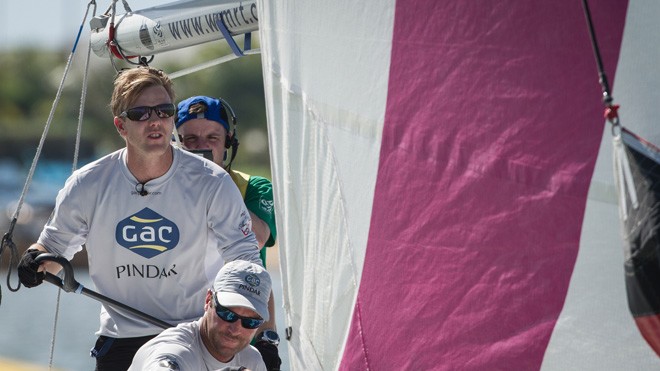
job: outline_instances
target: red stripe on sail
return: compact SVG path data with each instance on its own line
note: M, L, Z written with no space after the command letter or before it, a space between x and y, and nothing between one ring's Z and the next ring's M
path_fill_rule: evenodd
M531 2L508 0L494 2L411 0L396 3L388 97L368 245L355 309L340 370L430 369L538 369L565 297L577 254L587 194L604 127L597 74L582 8L579 1ZM619 51L627 1L600 1L592 12L606 68L614 72Z

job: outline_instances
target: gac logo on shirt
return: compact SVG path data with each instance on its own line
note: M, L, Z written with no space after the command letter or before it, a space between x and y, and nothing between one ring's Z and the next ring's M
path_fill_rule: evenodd
M150 258L172 249L178 244L180 238L178 227L171 221L165 218L148 208L145 208L135 214L119 222L116 228L115 237L118 244L146 258Z

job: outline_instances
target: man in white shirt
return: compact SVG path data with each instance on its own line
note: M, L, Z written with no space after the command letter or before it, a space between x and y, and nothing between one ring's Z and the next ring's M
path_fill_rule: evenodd
M180 324L175 328L167 329L141 347L136 354L128 371L145 370L149 371L186 370L236 370L246 368L253 371L265 371L266 367L259 352L249 344L261 324L269 319L268 304L272 284L269 273L261 266L247 261L236 260L228 263L218 272L212 288L206 294L203 316L197 321Z
M162 71L149 67L136 67L121 72L115 79L111 104L114 126L127 145L75 171L58 194L53 214L37 241L24 254L18 266L20 282L27 287L35 287L44 280L44 268L54 274L61 268L55 262L36 264L35 258L46 251L70 259L85 246L87 252L90 277L99 293L173 325L192 321L203 315L200 304L217 273L225 261L246 260L261 264L256 237L251 230L251 219L240 193L228 173L219 166L170 144L176 112L174 88L171 79ZM91 353L96 359L96 371L126 370L139 347L163 330L159 327L141 320L119 309L104 304L101 309L98 339Z

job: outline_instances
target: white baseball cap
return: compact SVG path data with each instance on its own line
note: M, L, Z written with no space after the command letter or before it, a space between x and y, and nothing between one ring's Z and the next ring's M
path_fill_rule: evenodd
M260 317L267 321L269 318L268 305L272 284L269 273L261 266L247 261L240 260L236 260L227 263L222 267L215 278L213 286L218 302L225 307L243 307L251 309L258 313Z

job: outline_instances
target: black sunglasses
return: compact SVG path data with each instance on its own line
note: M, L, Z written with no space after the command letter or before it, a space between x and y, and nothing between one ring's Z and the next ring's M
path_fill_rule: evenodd
M171 103L166 104L162 104L155 106L143 106L131 108L124 111L120 115L120 117L126 117L133 121L144 121L148 120L151 116L152 111L156 113L159 118L168 118L173 116L176 112L176 107Z
M219 304L215 292L213 295L216 314L223 320L227 322L231 323L235 322L240 319L242 327L249 329L256 329L260 327L265 321L265 320L257 318L244 317Z

